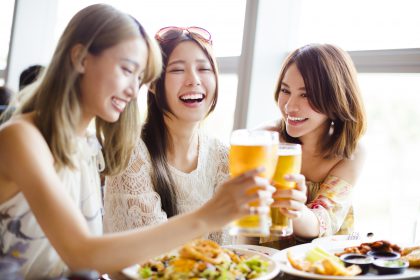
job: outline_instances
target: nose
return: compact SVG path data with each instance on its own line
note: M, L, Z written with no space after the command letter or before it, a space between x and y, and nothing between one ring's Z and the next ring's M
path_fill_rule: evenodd
M188 86L197 86L201 84L200 76L199 75L197 71L193 69L193 70L188 71L188 74L186 78L185 84Z
M288 114L292 112L296 112L299 111L299 103L297 99L298 98L291 95L288 99L285 105L285 112Z
M134 77L132 81L125 92L127 96L131 98L135 98L137 95L140 88L140 82L138 78Z

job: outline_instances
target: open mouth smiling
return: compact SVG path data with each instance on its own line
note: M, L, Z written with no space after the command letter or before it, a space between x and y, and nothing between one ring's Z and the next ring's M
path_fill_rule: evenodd
M294 124L302 123L303 122L307 120L308 120L308 118L298 117L296 117L288 116L287 119L288 122Z
M186 93L188 94L184 94L179 97L179 101L180 99L182 102L191 104L192 103L198 103L202 102L205 98L206 97L205 94L201 93Z

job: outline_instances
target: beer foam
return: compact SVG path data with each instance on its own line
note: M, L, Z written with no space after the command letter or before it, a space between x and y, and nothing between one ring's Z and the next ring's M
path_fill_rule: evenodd
M284 143L280 143L277 153L280 156L291 156L300 155L302 154L301 147L299 144Z
M278 156L290 156L301 155L301 150L299 149L285 149L279 148L277 152Z
M278 143L278 133L276 132L271 132L262 130L256 131L257 130L252 131L243 129L245 130L238 130L233 132L230 143L231 145L250 146L261 146L272 145ZM273 133L276 135L272 136Z

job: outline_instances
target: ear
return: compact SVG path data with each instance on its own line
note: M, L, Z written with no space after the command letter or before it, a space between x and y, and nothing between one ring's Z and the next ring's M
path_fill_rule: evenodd
M84 46L81 44L77 44L71 48L71 59L73 66L76 70L77 72L81 73L81 74L85 72L85 65L87 53L85 46Z

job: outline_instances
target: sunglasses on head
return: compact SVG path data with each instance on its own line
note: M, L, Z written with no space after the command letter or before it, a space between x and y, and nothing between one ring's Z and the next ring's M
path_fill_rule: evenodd
M162 28L156 33L155 38L158 42L163 42L176 39L177 38L186 32L192 35L196 36L202 40L210 44L212 44L211 37L211 35L206 29L199 27L194 26L190 27L183 27L170 26Z

